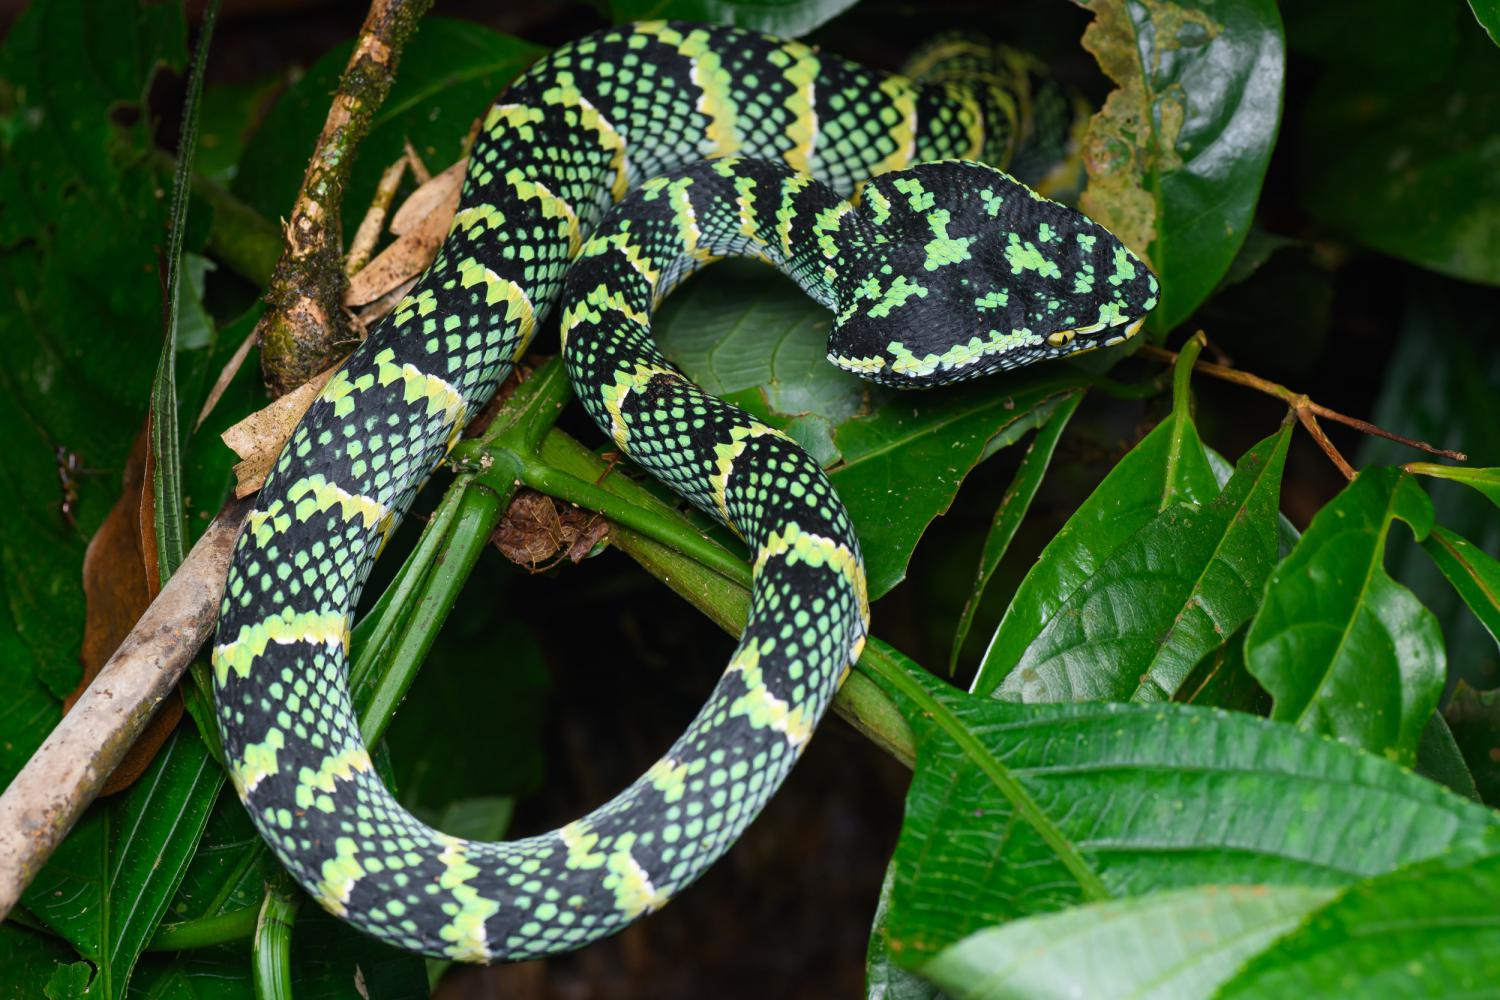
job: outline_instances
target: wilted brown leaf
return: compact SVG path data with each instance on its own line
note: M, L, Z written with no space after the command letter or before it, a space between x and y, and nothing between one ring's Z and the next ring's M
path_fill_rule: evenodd
M249 415L223 432L221 438L242 460L234 466L236 480L235 497L242 498L259 489L296 425L326 383L339 366L335 365L269 405Z
M149 488L149 432L144 428L135 442L124 471L121 495L87 547L83 565L83 586L86 602L86 613L80 658L84 672L77 689L64 701L64 712L69 711L130 631L159 590L154 530L153 497ZM176 693L168 698L107 781L101 794L112 794L130 786L142 774L182 715L183 705Z
M521 488L516 494L504 517L493 533L492 540L506 558L535 572L551 568L565 558L577 564L608 534L608 522L597 514L571 505L561 506L552 498L528 488Z
M345 305L353 307L372 302L419 274L431 263L447 233L458 204L463 161L417 189L398 210L392 221L393 228L399 221L403 226L402 234L352 277L345 295Z
M399 236L410 232L435 210L451 199L455 198L461 189L463 176L467 163L467 158L459 160L443 171L422 182L418 188L398 207L390 222L390 231Z

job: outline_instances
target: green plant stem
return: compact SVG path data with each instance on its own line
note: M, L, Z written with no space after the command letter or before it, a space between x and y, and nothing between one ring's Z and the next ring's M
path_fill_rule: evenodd
M361 716L361 735L370 746L382 737L399 704L409 688L471 570L488 543L492 531L509 504L513 489L502 494L472 482L457 482L451 489L462 491L451 530L446 536L442 555L422 582L421 591L384 670L378 672L368 702Z
M160 925L144 950L155 952L196 949L249 938L255 931L259 910L252 906L212 916Z
M289 1000L293 997L290 956L292 931L300 899L291 890L286 875L282 875L268 884L255 927L252 964L256 1000Z

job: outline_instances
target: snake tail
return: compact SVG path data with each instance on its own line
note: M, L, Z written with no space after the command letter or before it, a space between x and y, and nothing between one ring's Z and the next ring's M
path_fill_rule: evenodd
M554 954L586 945L660 906L723 853L785 778L859 649L868 620L858 541L823 472L787 438L704 394L674 372L649 341L650 310L682 277L721 255L755 255L780 266L835 314L834 362L891 385L930 385L1086 349L1132 332L1157 292L1148 271L1103 230L993 170L968 163L913 166L954 157L1003 161L1015 147L1016 97L952 78L925 84L872 71L807 46L737 29L656 22L609 29L560 48L530 68L488 111L469 163L459 212L433 266L330 380L281 453L235 546L213 652L216 709L231 780L253 823L282 863L323 907L384 942L434 956L481 963ZM755 559L751 619L726 672L693 724L646 774L609 802L558 830L503 843L468 842L425 826L402 807L375 774L349 698L347 653L354 608L373 561L415 494L562 298L566 363L585 408L634 459L742 536ZM859 208L844 200L863 184Z

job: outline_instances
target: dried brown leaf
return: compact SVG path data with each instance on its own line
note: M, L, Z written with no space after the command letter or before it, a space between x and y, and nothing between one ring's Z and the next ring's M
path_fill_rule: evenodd
M451 175L451 184L444 181L451 174L447 170L413 194L397 213L398 219L409 205L426 191L434 192L441 199L432 204L433 193L423 198L430 207L425 213L351 279L345 297L346 306L360 306L378 299L423 272L435 257L456 212L460 194L459 175Z
M87 606L80 658L84 672L77 689L64 701L64 712L69 712L147 608L160 588L157 570L152 491L146 487L150 481L149 432L144 428L137 438L125 465L121 495L88 545L84 558L82 582ZM106 782L101 794L113 794L130 786L143 773L182 715L183 704L175 693L167 699Z
M242 460L234 466L236 480L235 497L242 498L259 489L296 425L326 383L339 366L335 365L267 406L249 415L222 433L221 438Z
M518 490L508 510L492 535L492 540L506 558L535 572L545 571L566 558L576 565L608 534L608 523L597 514L571 505L561 507L554 499L528 488Z
M403 235L413 230L432 212L450 200L456 198L461 189L463 176L467 163L466 157L422 183L397 209L390 222L390 231L397 235Z

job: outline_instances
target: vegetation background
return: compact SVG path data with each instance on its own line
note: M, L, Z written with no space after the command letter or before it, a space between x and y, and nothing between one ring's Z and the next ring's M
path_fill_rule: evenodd
M540 52L613 21L645 16L739 19L893 70L921 39L955 28L1030 51L1103 114L1088 125L1085 207L1151 259L1165 290L1148 332L1160 349L1019 375L916 400L871 392L817 362L826 317L774 274L724 264L681 290L659 322L668 354L695 378L793 432L829 465L860 526L871 571L876 649L845 698L864 731L830 719L783 791L724 862L664 911L577 955L505 968L450 971L369 943L290 893L224 783L197 689L149 735L127 788L96 803L0 931L0 998L288 996L256 970L283 960L297 997L614 997L1051 996L1069 987L1094 996L1455 995L1500 982L1500 859L1493 808L1500 800L1500 299L1500 9L1491 1L1129 0L902 3L885 0L599 0L596 4L437 2L405 49L395 85L359 151L344 199L347 238L406 143L434 174L457 160L471 121ZM0 67L0 439L0 779L8 782L126 630L171 559L163 537L200 531L229 492L234 459L217 435L268 401L253 354L199 427L194 420L254 323L288 212L365 8L356 3L226 1L207 58L187 215L173 214L171 194L203 5L139 0L37 0L12 6ZM450 831L495 837L547 829L601 800L645 768L693 714L730 648L739 580L669 548L703 526L660 507L620 469L625 499L644 512L634 531L605 523L527 496L507 520L469 472L439 474L376 571L371 602L410 558L414 585L374 611L360 634L364 693L385 693L386 772L406 802ZM598 473L600 437L572 407L532 468ZM1469 456L1466 466L1403 470L1432 458L1308 410L1306 401ZM151 406L182 413L177 467L143 429ZM1189 367L1196 356L1272 382L1270 393ZM1352 486L1288 403L1362 473ZM541 337L535 392L561 394ZM296 916L289 935L256 924L261 912ZM467 552L446 576L421 558ZM474 449L514 447L493 434Z

